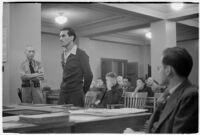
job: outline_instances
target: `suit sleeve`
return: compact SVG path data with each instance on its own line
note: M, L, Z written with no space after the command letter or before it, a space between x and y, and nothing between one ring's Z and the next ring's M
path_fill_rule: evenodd
M93 73L92 75L91 69L89 63L89 56L84 52L83 52L80 58L81 67L83 72L84 82L83 90L85 94L88 90L89 90L90 86L91 83L93 78Z
M198 131L198 93L196 92L197 93L193 93L186 97L182 99L181 104L178 110L177 111L174 122L173 128L173 132L176 133L197 133Z

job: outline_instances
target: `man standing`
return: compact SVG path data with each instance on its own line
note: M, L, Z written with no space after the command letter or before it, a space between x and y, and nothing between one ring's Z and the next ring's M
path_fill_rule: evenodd
M163 95L158 99L158 107L152 115L149 121L146 131L148 133L198 133L198 89L189 82L188 77L191 71L193 64L192 58L189 53L185 49L177 47L172 48L167 48L165 51L164 49L161 65L159 70L161 78L161 85L167 86L166 90L165 90ZM129 128L124 132L129 132L130 130Z
M20 68L20 72L22 83L22 102L25 103L30 103L41 104L43 99L42 96L42 92L40 86L40 80L43 80L44 78L44 72L42 67L39 61L34 60L35 52L35 51L32 47L28 46L30 47L26 47L25 53L27 58L21 65Z
M82 50L78 48L76 44L74 42L76 38L76 36L75 31L71 28L63 28L60 32L60 41L62 42L62 46L64 50L62 54L62 61L63 75L62 82L60 88L60 93L59 97L58 104L72 104L75 106L79 106L83 107L84 105L84 94L89 90L90 86L93 76L90 68L88 55Z

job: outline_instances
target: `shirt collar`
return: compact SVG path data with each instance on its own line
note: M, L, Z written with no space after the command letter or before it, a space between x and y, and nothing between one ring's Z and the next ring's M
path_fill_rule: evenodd
M28 59L24 60L28 63L32 62L31 63L33 64L35 60L33 58L30 62Z
M64 47L64 52L69 54L73 54L76 55L77 47L77 45L74 45L71 50L67 52L67 51Z
M173 87L174 88L169 89L169 92L170 94L174 93L175 90L180 86L182 82L179 83Z

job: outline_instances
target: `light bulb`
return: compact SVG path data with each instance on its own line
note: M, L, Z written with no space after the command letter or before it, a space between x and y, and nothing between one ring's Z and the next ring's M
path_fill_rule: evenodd
M172 9L177 11L182 9L184 5L183 3L171 3L171 7Z
M57 16L55 19L55 22L59 24L63 24L66 23L68 19L64 16L63 15L59 15L61 16Z
M152 36L151 32L148 32L144 35L148 38L151 39L152 37Z

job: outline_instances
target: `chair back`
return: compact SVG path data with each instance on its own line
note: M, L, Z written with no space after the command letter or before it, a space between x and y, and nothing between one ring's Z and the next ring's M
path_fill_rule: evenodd
M85 96L85 103L84 107L89 108L93 106L96 100L97 96L98 93L93 91L88 91Z
M126 92L124 95L124 106L128 108L145 108L147 96L147 92L140 92L136 93L132 92Z
M164 93L155 93L154 96L154 112L157 106L157 102L158 98Z

